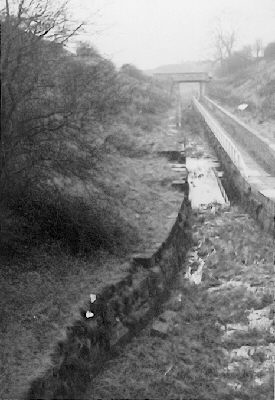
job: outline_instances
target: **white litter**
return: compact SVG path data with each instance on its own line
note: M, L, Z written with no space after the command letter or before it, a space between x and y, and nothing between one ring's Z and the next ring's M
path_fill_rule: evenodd
M237 108L238 110L243 111L246 109L247 109L248 105L249 104L244 103L242 104L240 104Z
M192 275L191 272L191 267L189 267L185 275L185 278L196 285L200 284L202 280L203 267L205 263L204 262L202 259L200 259L200 263L198 268Z
M201 283L202 279L202 275L204 263L202 260L197 270L191 275L190 280L192 282L197 285Z
M182 300L182 294L179 294L177 297L177 301L181 302Z
M96 300L96 295L94 294L90 294L90 299L91 303L94 303Z
M86 318L90 318L94 317L94 313L93 313L89 311L87 311L86 314Z

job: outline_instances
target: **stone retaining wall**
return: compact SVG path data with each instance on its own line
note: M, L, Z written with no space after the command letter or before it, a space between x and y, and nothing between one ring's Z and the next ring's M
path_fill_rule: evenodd
M203 125L204 131L211 145L214 149L224 170L224 175L221 179L223 185L230 200L235 200L241 203L244 208L259 224L264 230L270 233L275 237L275 224L274 203L269 199L264 196L247 181L242 175L238 169L234 164L224 149L211 131L201 115L197 113L201 120Z
M205 96L202 100L202 104L206 106L211 110L212 114L216 116L217 119L222 121L222 124L233 139L238 143L245 148L248 153L257 161L259 165L272 175L275 176L275 150L266 138L260 137L258 133L254 131L244 123L236 118L235 116L217 104L212 100Z
M191 244L191 234L190 221L191 207L186 195L175 222L169 235L165 241L150 257L150 262L142 264L137 257L129 267L129 274L122 280L113 285L107 285L100 293L96 293L80 310L79 319L71 326L67 328L66 337L57 343L51 359L52 365L43 375L34 379L28 392L25 397L26 400L35 399L68 399L81 398L87 386L91 382L91 378L97 374L105 361L116 354L122 344L128 341L156 314L160 311L162 301L167 297L170 285L175 278L184 261L186 253Z

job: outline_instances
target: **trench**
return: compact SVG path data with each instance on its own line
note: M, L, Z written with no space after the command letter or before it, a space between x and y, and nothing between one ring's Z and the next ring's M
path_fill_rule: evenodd
M173 398L209 400L226 399L272 400L274 391L273 376L273 358L275 354L275 322L273 241L269 235L261 231L252 218L236 205L231 205L222 184L223 170L215 154L203 133L203 128L191 120L189 128L184 128L186 165L189 173L188 179L190 188L189 197L192 203L193 215L192 229L193 235L193 245L187 254L186 260L170 291L170 297L160 308L160 315L155 317L141 333L128 344L117 358L109 362L100 376L96 377L87 390L84 398ZM185 175L182 163L174 164L171 159L171 168L177 168L180 181Z
M193 242L185 257L181 270L174 268L177 257L172 257L169 264L169 251L161 261L163 268L172 274L168 297L157 303L157 312L147 320L143 330L131 337L131 341L116 349L116 357L106 362L99 374L92 379L87 374L87 389L85 393L71 398L157 398L162 399L179 397L188 400L194 399L207 400L236 398L261 400L272 399L272 358L275 353L274 324L274 288L275 284L272 239L258 228L252 219L239 208L231 205L222 184L223 170L205 136L203 126L198 123L192 113L188 124L183 123L184 147L179 150L175 149L164 151L171 163L166 166L178 173L178 180L170 185L175 189L183 192L186 199L186 178L190 187L189 196L193 209L192 226ZM143 271L152 267L139 265ZM183 244L175 250L182 252ZM182 216L176 222L182 224Z

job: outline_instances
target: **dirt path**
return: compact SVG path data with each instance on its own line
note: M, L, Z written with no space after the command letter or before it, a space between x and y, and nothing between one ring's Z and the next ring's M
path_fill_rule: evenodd
M269 236L260 230L253 219L241 211L240 207L217 203L203 206L194 211L193 227L194 243L182 272L172 291L173 295L164 306L164 314L123 350L119 358L110 362L103 373L95 379L85 395L86 399L135 398L165 399L172 398L206 400L223 399L272 400L274 395L275 323L274 317L275 309L275 287L274 240Z

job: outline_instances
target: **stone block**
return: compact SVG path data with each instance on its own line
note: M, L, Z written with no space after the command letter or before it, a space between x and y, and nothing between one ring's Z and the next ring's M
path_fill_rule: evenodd
M128 336L129 332L128 328L123 325L119 320L118 322L114 329L110 342L110 346L112 347L116 345L120 342L122 341Z
M180 163L171 163L170 166L172 168L179 168L186 169L186 164Z
M155 266L154 268L150 270L150 273L148 281L148 286L150 298L153 298L162 292L162 286L163 274L160 267L159 266Z
M153 266L154 265L153 252L147 253L137 254L133 256L133 260L134 264L139 265L140 265L145 268L149 268Z
M178 214L179 213L175 212L173 213L168 216L167 215L167 219L171 219L175 221L178 215ZM181 180L180 182L182 182Z
M178 159L179 162L185 164L186 164L186 158L185 151L181 151L180 154L179 158Z
M177 313L175 311L171 310L167 310L159 316L159 320L162 322L167 322L170 326L176 318L177 317Z
M150 269L150 277L154 277L155 279L160 280L162 279L162 271L159 265L155 265L154 267Z
M167 157L169 161L173 162L177 162L179 159L180 155L180 151L175 149L171 149L167 150L159 151L158 154L162 156L166 156Z
M183 167L176 166L172 167L172 170L176 172L179 172L183 174L183 176L187 176L188 172L187 174L187 169L184 167Z
M172 181L172 187L175 187L185 189L185 187L186 187L188 183L187 182L185 179L179 179L181 180L176 180Z
M165 338L168 336L169 328L169 324L164 322L159 321L155 321L152 326L151 331L151 335L154 336L159 337L164 339Z

